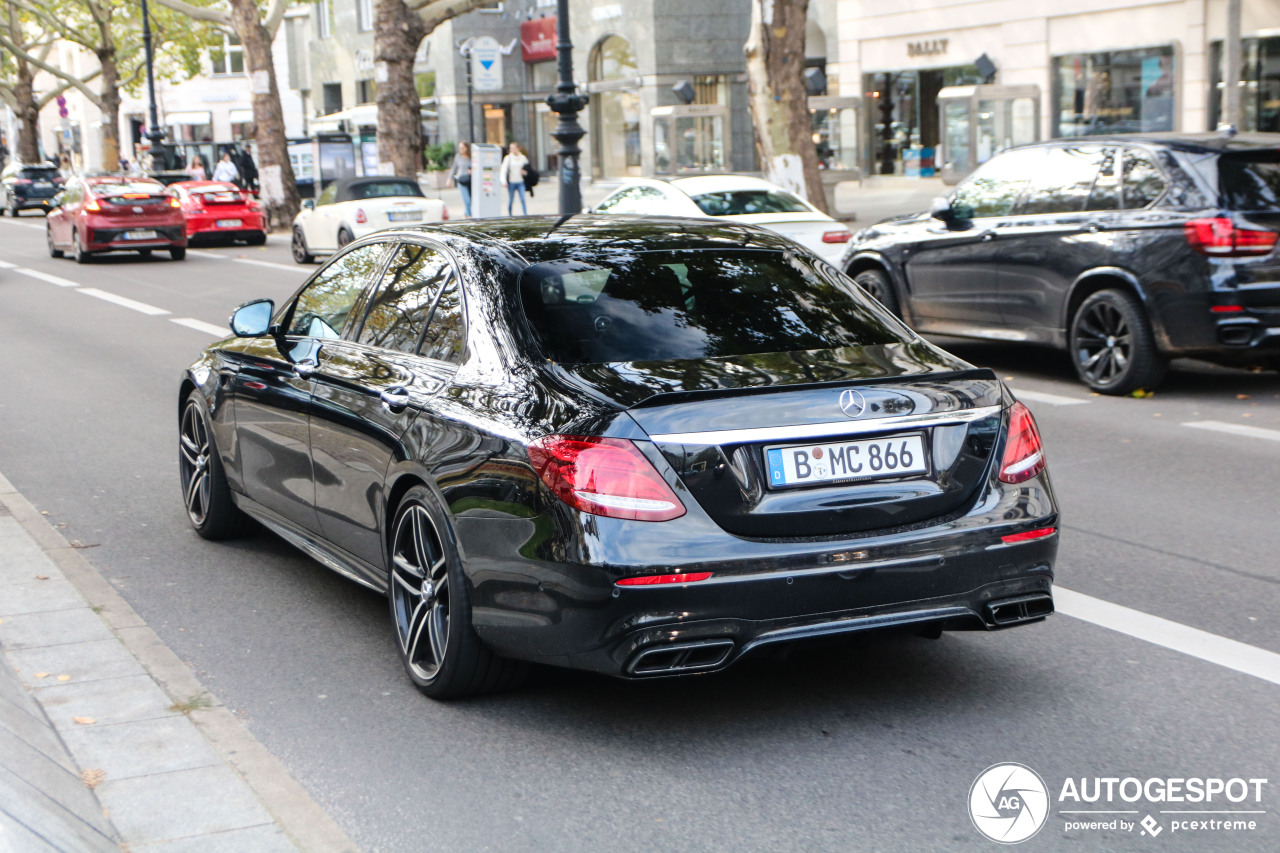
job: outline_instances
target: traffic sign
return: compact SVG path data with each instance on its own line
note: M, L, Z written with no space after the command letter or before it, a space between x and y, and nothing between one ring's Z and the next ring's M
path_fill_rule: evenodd
M503 86L502 48L498 41L490 36L482 36L475 39L470 49L472 66L473 88L479 92L488 92L501 90Z

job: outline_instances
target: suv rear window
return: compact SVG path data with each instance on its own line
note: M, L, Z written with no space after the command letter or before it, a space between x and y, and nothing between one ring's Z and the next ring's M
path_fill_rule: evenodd
M1224 204L1230 210L1247 211L1280 210L1280 152L1264 151L1227 155L1219 157L1219 172L1220 186Z
M764 250L718 250L644 251L591 261L567 259L533 265L522 273L520 289L526 319L546 357L562 364L676 360L897 343L909 339L909 333L867 298L854 283L831 268L800 253Z
M22 168L17 176L18 179L33 180L51 181L59 176L58 170L54 168Z

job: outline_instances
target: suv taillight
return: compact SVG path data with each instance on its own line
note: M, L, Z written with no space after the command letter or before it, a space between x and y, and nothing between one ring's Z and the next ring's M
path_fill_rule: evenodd
M1184 224L1184 232L1188 243L1196 251L1209 256L1224 257L1258 256L1269 254L1274 248L1280 235L1275 232L1237 228L1231 218L1223 217L1192 219Z
M650 462L632 441L602 437L550 435L531 442L528 452L534 470L557 498L575 509L595 515L641 521L665 521L683 516L687 510Z
M998 480L1011 484L1018 484L1030 479L1045 470L1046 464L1040 434L1031 412L1020 402L1015 402L1010 411L1007 437Z

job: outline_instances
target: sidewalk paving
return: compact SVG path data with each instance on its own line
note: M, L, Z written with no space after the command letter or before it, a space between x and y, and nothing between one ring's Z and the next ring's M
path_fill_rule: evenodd
M202 687L190 671L86 560L0 475L0 852L83 851L274 853L278 851L356 851L354 843L227 708Z

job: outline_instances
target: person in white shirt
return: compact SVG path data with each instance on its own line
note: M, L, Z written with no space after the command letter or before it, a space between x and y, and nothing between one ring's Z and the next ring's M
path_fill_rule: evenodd
M224 151L222 157L215 167L212 180L216 181L235 182L239 177L239 173L232 159L229 151Z
M509 153L503 158L500 168L500 182L508 187L508 215L513 215L514 197L518 193L520 200L523 214L528 215L525 193L524 170L529 161L521 151L518 143L512 142L509 147Z

